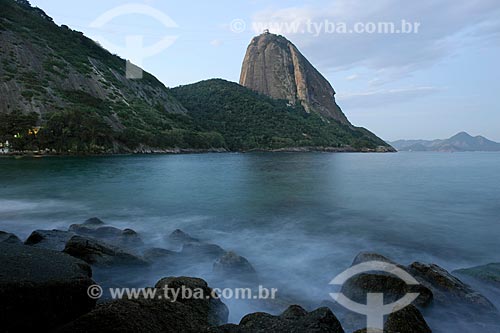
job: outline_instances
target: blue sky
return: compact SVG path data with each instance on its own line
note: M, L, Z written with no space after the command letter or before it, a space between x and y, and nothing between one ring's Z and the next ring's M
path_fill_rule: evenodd
M332 84L337 92L337 100L350 120L356 125L368 128L386 140L446 138L460 131L467 131L473 135L482 135L500 142L500 110L498 100L500 89L500 3L496 0L425 0L421 1L383 0L376 1L360 0L284 1L271 0L169 1L152 0L146 1L95 0L64 2L53 0L31 0L32 5L40 7L59 24L65 24L98 41L111 51L125 58L136 60L138 53L124 48L128 35L144 36L143 46L153 45L167 36L176 38L173 43L159 53L143 59L142 66L170 87L216 77L238 82L242 62L248 43L266 24L270 24L271 32L280 33L289 38ZM285 22L345 23L350 28L357 22L394 22L397 26L402 20L420 23L419 33L405 34L364 33L356 34L286 30ZM127 4L137 4L150 7L169 17L176 26L165 27L160 21L147 15L129 14L116 17L100 27L91 26L97 18L112 9Z

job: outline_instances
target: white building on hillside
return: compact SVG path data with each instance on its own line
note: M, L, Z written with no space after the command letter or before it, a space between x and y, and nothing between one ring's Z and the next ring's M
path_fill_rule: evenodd
M9 141L8 140L4 142L6 143L4 143L0 142L0 154L5 154L9 153Z

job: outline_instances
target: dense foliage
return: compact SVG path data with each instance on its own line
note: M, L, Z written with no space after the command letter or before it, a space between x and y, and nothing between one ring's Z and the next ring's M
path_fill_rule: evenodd
M172 89L174 96L187 108L195 123L200 129L215 131L222 134L230 150L273 149L289 147L341 147L350 146L356 148L374 148L385 143L365 130L344 125L332 120L326 121L318 115L306 113L301 105L290 106L286 101L275 100L252 91L235 83L218 79L214 79Z
M41 9L31 7L27 0L0 0L0 38L6 43L0 44L0 73L2 82L9 83L14 91L20 87L19 104L0 110L0 142L10 141L12 150L48 150L66 153L97 153L130 151L141 147L201 149L222 148L233 150L269 149L312 146L372 148L386 144L366 130L342 125L334 121L326 121L316 114L307 114L300 105L288 105L286 101L273 100L234 83L221 80L210 80L169 90L152 75L145 73L142 80L129 81L123 76L125 61L107 51L81 33L56 24ZM29 51L20 56L18 50ZM38 110L32 113L25 110Z

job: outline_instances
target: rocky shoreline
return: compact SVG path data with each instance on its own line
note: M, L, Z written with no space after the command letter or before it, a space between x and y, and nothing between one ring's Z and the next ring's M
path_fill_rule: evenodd
M12 152L0 154L0 157L22 157L67 156L108 156L131 155L171 155L194 154L221 153L250 153L257 152L288 153L311 152L338 153L394 153L398 151L394 149L395 148L382 146L375 149L365 148L361 149L357 149L350 147L345 147L341 148L335 147L291 147L276 149L259 149L241 150L233 151L222 148L204 149L182 149L178 148L172 149L165 149L146 147L142 147L130 152L122 152L84 153L64 153L32 151L28 152Z
M159 276L155 286L139 286L151 290L161 290L165 288L201 290L203 297L195 299L152 299L145 297L114 299L106 298L98 302L88 295L88 288L96 284L107 285L93 273L102 271L117 274L124 268L140 274L146 270L184 265L189 262L195 265L212 265L214 276L225 285L256 287L259 283L259 273L248 260L215 244L207 243L178 229L165 237L171 248L149 248L137 232L131 229L121 229L108 225L97 218L91 218L81 224L73 224L66 230L35 230L24 242L9 232L0 232L0 317L1 331L9 332L26 331L83 332L207 332L225 333L268 332L365 332L366 317L347 310L333 301L319 299L316 306L289 299L282 295L266 304L272 314L261 312L248 314L237 324L227 324L229 309L206 281L196 277L176 276ZM500 322L500 313L489 300L456 277L437 265L417 262L404 266L380 254L362 252L354 259L352 266L373 261L389 263L398 267L415 278L419 284L412 287L387 273L373 271L356 275L348 280L341 288L342 293L353 300L365 304L366 293L384 293L385 303L397 300L409 292L418 292L419 296L412 304L387 316L385 323L385 332L429 333L433 330L425 319L429 316L451 315L472 322L477 322L481 332L495 332L494 325ZM498 263L456 272L490 281L498 286Z

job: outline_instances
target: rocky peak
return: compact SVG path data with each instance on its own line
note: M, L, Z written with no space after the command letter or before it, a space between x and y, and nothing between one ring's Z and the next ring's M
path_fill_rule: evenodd
M334 119L344 124L351 125L335 101L335 92L330 84L299 51L296 46L282 36L266 32L253 39L248 47L241 71L240 84L244 86L274 98L287 100L291 103L301 103L307 112L316 112L326 119Z

